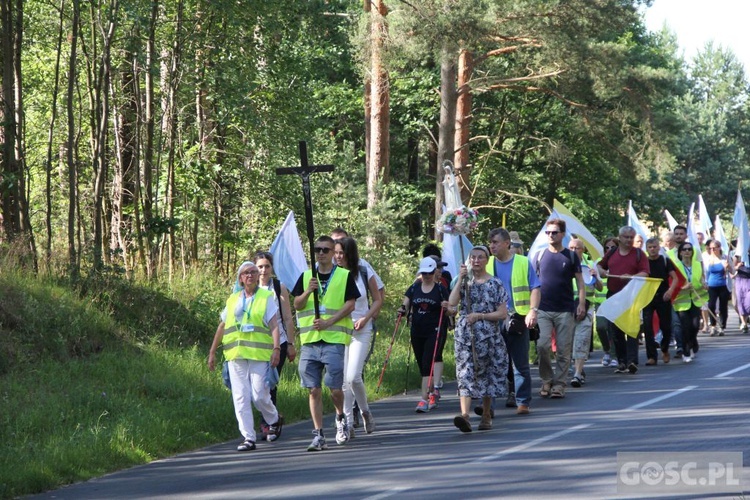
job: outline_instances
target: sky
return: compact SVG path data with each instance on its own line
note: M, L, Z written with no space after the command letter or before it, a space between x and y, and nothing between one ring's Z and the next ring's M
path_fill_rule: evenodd
M731 49L744 66L746 74L750 74L750 1L746 0L653 0L653 5L645 11L646 26L651 31L659 31L665 22L677 36L680 47L684 50L684 58L689 62L697 52L703 48L706 42L713 40L715 44Z

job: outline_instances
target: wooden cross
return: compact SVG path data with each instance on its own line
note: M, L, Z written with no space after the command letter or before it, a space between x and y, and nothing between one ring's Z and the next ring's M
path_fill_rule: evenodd
M309 242L311 268L313 277L317 280L318 278L317 270L315 266L315 253L314 249L315 237L311 194L310 187L310 174L318 172L330 172L334 170L334 165L308 165L307 146L305 141L299 141L299 147L301 166L296 167L276 168L276 175L288 175L295 174L300 176L302 180L303 191L303 195L305 203L305 215L307 235ZM317 288L313 294L315 317L316 319L320 317L319 299Z

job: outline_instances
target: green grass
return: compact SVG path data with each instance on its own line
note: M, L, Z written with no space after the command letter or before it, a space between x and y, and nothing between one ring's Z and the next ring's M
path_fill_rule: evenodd
M44 491L157 459L239 437L229 391L223 386L219 370L210 373L206 365L208 348L218 322L218 313L226 297L227 285L200 273L171 286L160 283L146 285L111 276L93 277L72 287L63 282L13 273L6 267L0 270L0 443L0 498L10 498ZM412 274L403 265L393 264L388 271L404 274L383 277L390 285L387 302L379 319L376 347L364 375L371 400L404 392L408 359L410 390L419 386L420 378L410 350L408 326L399 333L380 391L374 392L394 329L395 312ZM298 386L297 364L286 364L279 388L279 409L289 423L309 418L307 392ZM451 339L445 349L446 379L454 373ZM326 413L334 411L329 397L323 397Z

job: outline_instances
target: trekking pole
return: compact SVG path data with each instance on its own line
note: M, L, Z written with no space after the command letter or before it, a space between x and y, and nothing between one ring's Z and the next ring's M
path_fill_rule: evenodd
M378 393L390 358L395 341L398 335L399 330L398 329L402 319L403 314L399 313L398 315L393 334L386 356L379 379L375 392Z
M430 392L434 392L434 388L432 388L432 385L434 370L436 355L438 349L440 337L443 318L445 309L441 307L440 312L439 321L437 331L436 340L432 360L430 372L428 380L428 391L433 390Z

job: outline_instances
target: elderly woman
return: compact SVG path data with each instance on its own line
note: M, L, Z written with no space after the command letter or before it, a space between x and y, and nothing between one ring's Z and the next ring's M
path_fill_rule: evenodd
M459 273L459 281L453 289L445 306L450 311L455 313L458 308L459 315L454 340L455 358L461 414L454 418L454 425L463 432L472 432L472 427L469 418L472 397L482 398L483 410L478 430L490 430L492 426L492 415L491 406L492 398L506 398L508 394L507 382L508 358L506 346L501 333L502 325L507 316L507 293L500 280L486 272L486 268L489 257L489 250L484 246L477 246L471 250L469 258L471 274L463 264Z
M259 269L253 262L247 261L242 263L237 273L242 289L230 295L221 314L221 319L211 346L208 359L208 367L212 372L216 367L216 350L221 343L227 361L235 413L243 440L237 448L238 452L255 450L255 436L252 402L266 422L273 422L269 429L270 442L281 434L282 421L272 401L267 381L268 371L279 364L280 338L278 324L278 308L272 292L259 287Z

